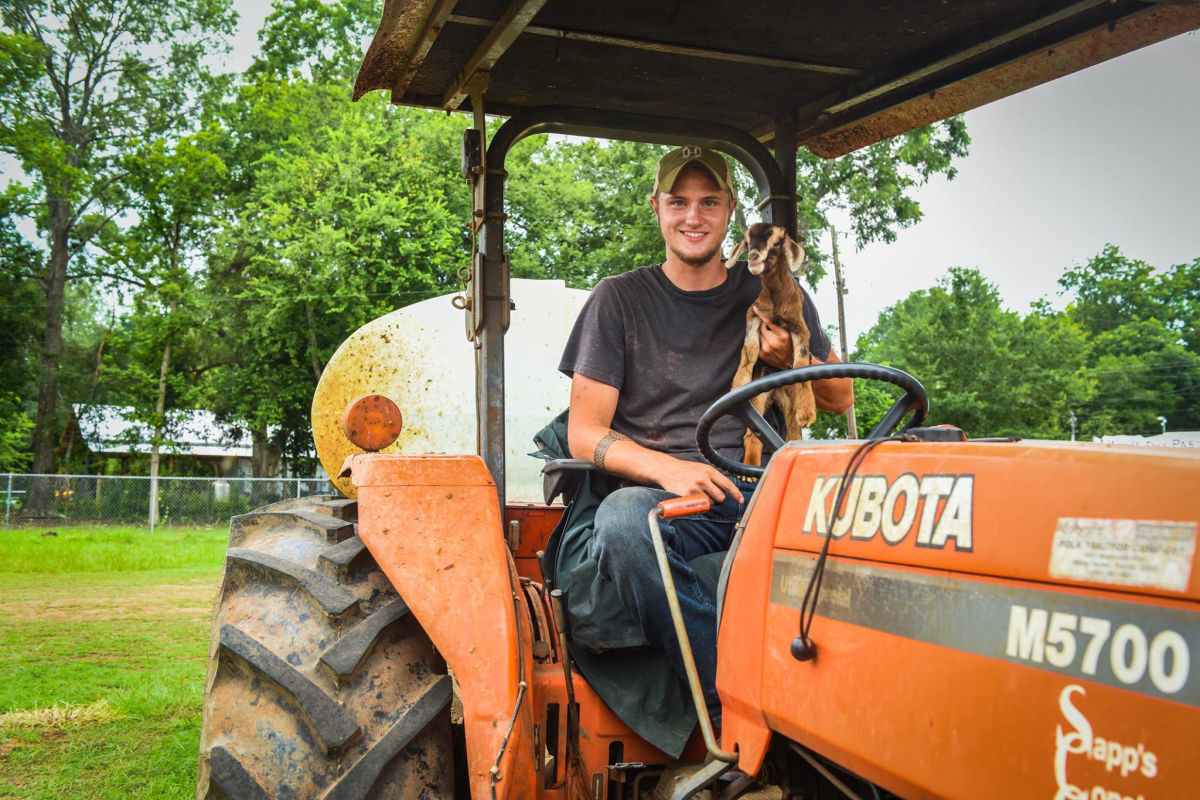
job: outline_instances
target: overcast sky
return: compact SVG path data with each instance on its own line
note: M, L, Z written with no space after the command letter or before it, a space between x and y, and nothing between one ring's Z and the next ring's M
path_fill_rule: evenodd
M1111 241L1129 256L1162 268L1200 258L1200 145L1200 34L1185 34L966 113L967 128L972 140L968 157L957 162L958 176L952 182L938 177L916 194L926 217L890 245L877 244L855 253L853 239L842 239L840 249L849 291L845 299L849 342L872 326L880 312L914 291L932 286L952 266L976 267L998 287L1009 309L1025 314L1031 301L1045 297L1061 308L1057 279L1068 266L1084 263ZM256 33L266 12L264 3L238 2L242 23L228 68L243 69L257 50ZM832 273L815 295L824 322L837 322Z
M1025 314L1031 301L1044 297L1062 307L1056 279L1071 265L1084 263L1111 241L1126 255L1162 268L1200 258L1200 34L1185 34L968 112L965 117L972 141L969 156L958 162L959 175L952 181L936 178L917 194L925 218L889 245L876 244L856 253L852 240L842 240L840 247L849 292L845 299L849 342L872 326L879 312L914 291L931 286L953 266L976 267L998 287L1009 309ZM831 277L816 295L823 320L836 321L836 303Z

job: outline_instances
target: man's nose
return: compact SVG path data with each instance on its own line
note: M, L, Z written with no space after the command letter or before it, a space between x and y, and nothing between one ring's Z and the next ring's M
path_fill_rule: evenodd
M698 223L702 218L700 208L700 204L696 203L692 203L687 206L685 220L690 223Z

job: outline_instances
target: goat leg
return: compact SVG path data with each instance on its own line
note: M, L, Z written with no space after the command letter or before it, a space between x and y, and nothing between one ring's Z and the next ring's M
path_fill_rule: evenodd
M762 461L763 443L749 427L744 435L744 463L753 466L760 466ZM750 401L752 406L761 416L765 411L767 405L775 395L774 391L754 397Z
M762 321L751 311L747 313L746 333L741 354L741 358L733 379L731 388L735 389L750 382L753 377L753 370L759 355L759 328Z

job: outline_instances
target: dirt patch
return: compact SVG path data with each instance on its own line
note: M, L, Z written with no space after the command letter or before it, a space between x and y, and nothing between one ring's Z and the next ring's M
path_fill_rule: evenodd
M39 619L49 621L95 620L115 620L145 617L147 614L160 615L207 617L212 611L217 589L215 584L166 584L138 587L137 591L131 592L114 587L99 591L92 589L78 596L67 596L0 600L0 606L6 614L18 619Z

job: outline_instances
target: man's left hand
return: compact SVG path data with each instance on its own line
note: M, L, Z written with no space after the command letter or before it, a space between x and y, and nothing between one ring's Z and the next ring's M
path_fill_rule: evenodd
M755 304L751 309L762 321L759 330L759 359L779 369L789 369L793 367L794 354L791 333L786 329L774 324Z

